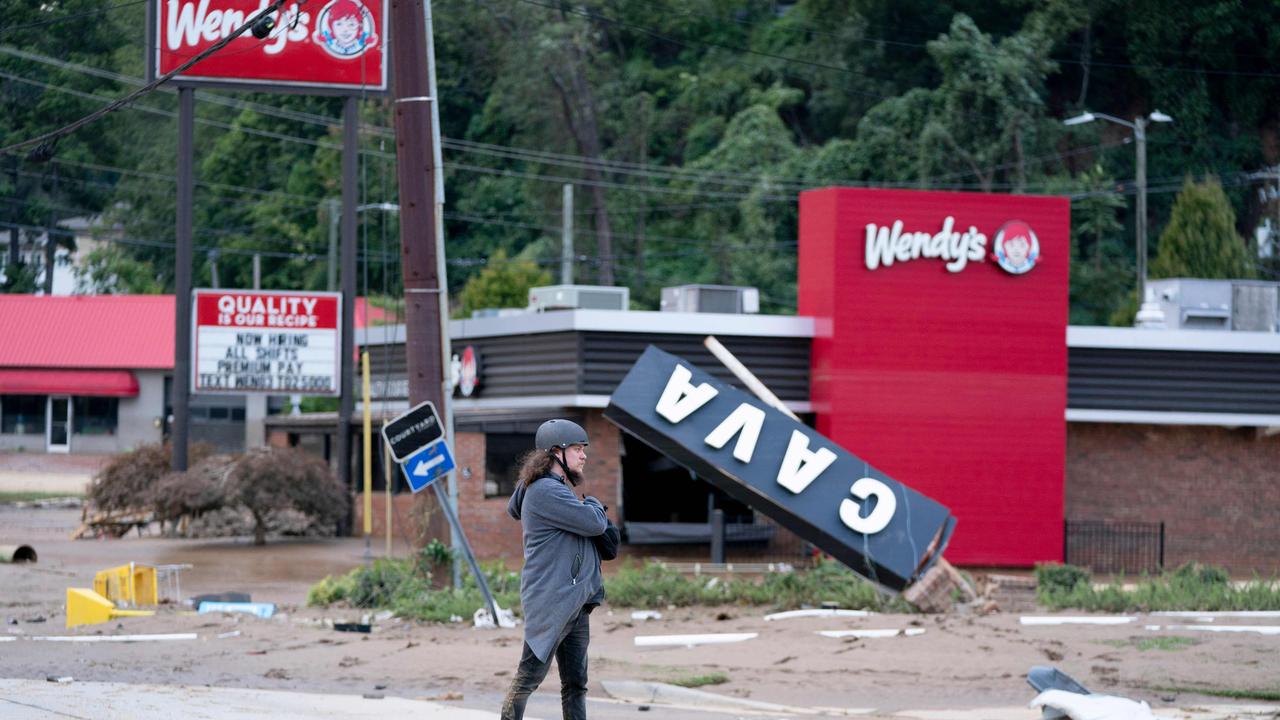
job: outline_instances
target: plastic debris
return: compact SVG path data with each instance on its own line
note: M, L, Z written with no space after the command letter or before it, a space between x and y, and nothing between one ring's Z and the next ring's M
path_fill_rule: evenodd
M1042 692L1031 701L1030 707L1056 711L1073 720L1154 720L1154 716L1146 702L1140 702L1121 697L1095 694L1084 695L1063 690L1054 689Z
M1115 625L1131 623L1135 620L1136 616L1020 616L1020 625L1039 626L1073 624Z
M276 609L274 603L228 602L218 602L204 601L198 607L198 614L204 614L218 612L251 614L264 619L272 617Z
M704 644L719 644L741 642L756 638L758 633L747 633L695 634L651 636L637 636L634 640L635 646L640 647L681 646L691 647Z
M475 628L494 628L495 626L490 611L486 608L478 608L473 616L473 623ZM498 625L503 628L514 628L518 625L519 621L514 615L512 610L497 607L498 617Z
M631 612L630 616L632 620L657 620L662 618L662 614L660 612L652 610L639 610Z
M890 629L860 629L850 630L816 631L821 636L840 639L850 637L866 639L895 637L899 636L910 637L924 634L925 630L921 628Z

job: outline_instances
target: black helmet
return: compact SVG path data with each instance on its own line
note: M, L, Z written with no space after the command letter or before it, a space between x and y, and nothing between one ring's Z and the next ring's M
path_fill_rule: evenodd
M554 448L564 449L572 445L589 445L587 432L577 423L563 419L553 419L545 422L538 428L535 438L535 446L539 450L549 451Z

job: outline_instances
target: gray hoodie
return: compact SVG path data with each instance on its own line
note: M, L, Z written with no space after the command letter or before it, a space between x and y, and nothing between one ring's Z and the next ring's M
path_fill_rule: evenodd
M516 489L509 502L508 513L522 523L524 556L521 584L521 600L525 623L525 641L541 662L547 662L561 631L586 603L603 600L603 584L598 553L591 538L602 534L606 528L606 518L602 504L590 495L581 501L558 476L546 476Z

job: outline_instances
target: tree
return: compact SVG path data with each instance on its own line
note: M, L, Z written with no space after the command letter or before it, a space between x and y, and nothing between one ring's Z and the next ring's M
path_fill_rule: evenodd
M1160 236L1157 254L1151 265L1151 276L1155 278L1184 277L1211 279L1252 278L1255 273L1247 254L1247 245L1235 230L1235 214L1218 180L1211 177L1198 184L1188 177L1175 201L1169 222Z
M0 4L0 23L5 44L20 51L0 54L0 69L6 78L0 84L0 102L6 111L0 114L0 145L41 136L102 106L91 98L94 92L118 94L119 84L48 64L36 65L21 56L21 51L115 69L114 53L129 44L131 20L142 23L143 7L117 8L108 0L63 0L56 2ZM0 232L8 233L8 260L1 292L32 292L38 271L20 254L20 244L41 242L44 292L52 289L53 265L59 245L74 252L72 237L57 227L63 219L100 214L112 187L94 167L113 164L120 154L119 136L112 130L120 124L119 116L101 119L93 132L75 133L43 146L42 161L20 153L0 159Z
M265 545L267 523L272 513L287 509L296 510L323 524L337 524L349 509L346 490L323 459L293 448L267 448L250 451L236 463L228 478L228 503L242 504L251 514L255 523L255 545Z
M460 292L461 305L457 313L457 317L470 317L472 311L487 308L502 308L527 307L529 288L551 283L551 274L528 259L508 259L504 250L498 250L489 259L488 265L479 273L471 278Z

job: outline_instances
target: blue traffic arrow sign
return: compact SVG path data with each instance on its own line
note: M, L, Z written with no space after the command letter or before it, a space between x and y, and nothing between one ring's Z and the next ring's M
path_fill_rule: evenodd
M403 472L413 492L418 492L426 488L435 480L455 468L455 463L447 444L441 439L427 445L406 457L401 466Z

